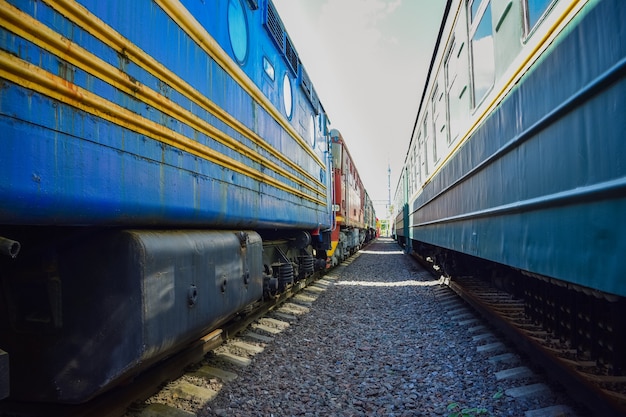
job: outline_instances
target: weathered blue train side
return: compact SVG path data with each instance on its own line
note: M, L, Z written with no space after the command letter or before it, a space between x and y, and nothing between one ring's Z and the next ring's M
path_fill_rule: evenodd
M2 151L0 158L0 236L9 243L0 263L0 348L10 355L10 375L3 371L0 380L14 399L56 402L82 402L117 384L228 319L249 304L276 293L325 265L333 221L329 147L326 114L271 1L235 0L208 2L181 0L94 1L90 0L0 0L0 124Z
M306 228L329 227L331 219L327 201L328 174L323 116L319 102L312 102L299 87L302 75L290 67L263 27L265 8L250 10L242 3L247 51L242 66L223 59L234 59L227 25L230 2L197 3L140 2L57 2L17 1L17 19L2 34L3 60L12 76L4 81L1 100L5 150L0 174L3 179L0 206L2 222L15 224L214 225L221 227L279 227ZM283 75L292 85L290 118L285 113L283 99ZM264 59L273 65L273 81L262 68ZM5 3L5 14L11 14L13 5ZM21 30L32 33L33 39L16 32ZM209 54L222 46L224 54ZM209 48L200 42L219 44ZM180 9L189 15L175 16ZM312 144L301 139L312 137Z

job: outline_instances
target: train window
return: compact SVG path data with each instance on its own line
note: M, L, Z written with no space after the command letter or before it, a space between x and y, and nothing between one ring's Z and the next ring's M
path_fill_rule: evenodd
M274 81L275 77L275 71L274 67L267 57L263 56L263 67L264 71L269 78L273 81Z
M460 57L463 50L464 44L464 43L463 41L460 45L456 55L458 59Z
M245 13L241 0L230 0L228 6L228 27L231 45L235 57L239 64L243 64L247 56L248 46L248 40L247 25Z
M429 154L431 153L429 150L431 143L428 136L428 128L429 116L428 112L426 112L423 123L424 138L424 160L426 164L425 167L425 175L428 175L430 173Z
M293 102L292 91L291 80L286 72L283 79L283 100L285 113L287 118L291 119L292 113Z
M524 7L525 19L525 33L528 35L530 32L537 24L541 18L546 12L554 1L555 0L526 0L522 2Z
M424 125L425 132L429 134L425 137L425 141L426 149L425 156L427 159L427 172L428 174L432 173L436 162L436 146L435 142L436 138L436 131L434 127L435 122L434 117L430 111L425 114Z
M471 43L472 66L473 74L474 107L478 105L493 85L495 76L494 41L492 26L492 22L491 5L490 1L483 1L477 13L476 20L471 23L470 35Z
M417 190L420 181L419 168L420 170L419 161L419 156L418 154L419 152L418 141L414 142L413 151L413 160L412 164L413 176L413 191Z
M472 22L474 21L481 3L481 0L475 0L471 1L470 9L471 13L470 15L471 21Z
M445 88L443 74L441 74L437 83L434 88L435 92L433 93L432 102L433 134L434 143L433 150L433 161L437 162L443 158L446 152L447 145L449 141L447 126L447 107L445 93Z
M446 92L448 96L447 104L448 106L447 112L448 118L448 123L450 127L449 133L450 133L449 141L454 140L458 135L458 123L460 107L459 98L455 97L454 92L456 87L457 75L457 67L454 62L455 56L454 52L457 44L453 38L444 63L444 71L446 87Z
M417 153L418 159L418 180L421 185L427 173L425 169L425 159L426 157L425 152L424 141L420 134L418 137L418 146L419 152Z

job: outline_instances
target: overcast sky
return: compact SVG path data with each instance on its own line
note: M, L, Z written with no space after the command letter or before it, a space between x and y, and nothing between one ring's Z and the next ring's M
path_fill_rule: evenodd
M385 208L388 197L388 166L391 166L391 194L392 200L407 150L444 6L446 0L273 0L288 33L332 123L332 127L341 131L369 195L374 200L378 218L386 218Z

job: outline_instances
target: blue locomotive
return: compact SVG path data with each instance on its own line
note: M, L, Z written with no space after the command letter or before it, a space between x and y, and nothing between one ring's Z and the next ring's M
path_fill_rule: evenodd
M271 297L325 266L334 222L329 122L310 79L271 0L196 1L192 0L0 0L0 124L2 151L0 158L0 365L0 396L21 400L74 403L83 402L153 364L264 297Z
M558 337L568 341L582 359L595 361L609 373L618 374L625 370L624 320L626 289L626 266L622 258L626 251L626 41L626 3L620 0L456 0L448 2L395 198L395 235L402 246L436 265L443 274L458 279L471 274L482 276L526 299L528 313Z

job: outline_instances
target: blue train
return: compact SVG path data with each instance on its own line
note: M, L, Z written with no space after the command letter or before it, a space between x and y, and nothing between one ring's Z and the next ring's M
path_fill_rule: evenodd
M444 275L461 281L464 274L481 276L525 299L528 313L560 338L569 341L581 359L594 360L614 375L625 371L624 342L625 327L626 265L622 260L626 250L626 30L626 3L620 0L456 0L448 2L395 198L395 235L402 246L433 264Z
M296 281L326 267L335 220L329 121L312 83L271 0L198 1L194 0L0 0L0 125L2 149L0 163L0 396L19 400L77 403L90 399L158 361L259 300L277 295Z

